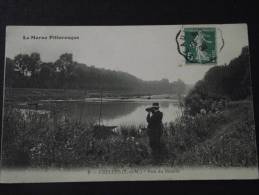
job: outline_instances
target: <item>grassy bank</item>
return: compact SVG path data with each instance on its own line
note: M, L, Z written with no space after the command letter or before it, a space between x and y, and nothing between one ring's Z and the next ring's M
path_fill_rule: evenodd
M257 165L257 159L255 127L252 105L250 101L240 101L238 102L231 102L222 112L215 114L209 114L205 116L201 115L194 117L191 121L195 121L191 127L189 132L191 136L184 136L187 141L185 146L189 144L190 146L181 154L177 158L178 164L199 165L227 166L253 166ZM187 139L192 137L190 142Z
M53 116L30 114L25 121L21 113L9 106L6 105L4 119L3 160L3 166L57 167L76 167L108 165L121 166L137 166L153 164L152 158L150 152L147 135L145 131L138 131L143 127L127 126L121 127L120 133L108 132L110 133L100 134L93 124L84 124L78 121L72 121L68 119L64 121L57 121ZM173 123L169 124L165 124L162 139L162 148L161 163L170 166L186 166L184 165L198 166L202 165L209 166L255 166L257 163L255 141L255 128L253 119L252 106L249 101L231 102L223 111L215 113L199 114L194 116L184 115L180 117Z

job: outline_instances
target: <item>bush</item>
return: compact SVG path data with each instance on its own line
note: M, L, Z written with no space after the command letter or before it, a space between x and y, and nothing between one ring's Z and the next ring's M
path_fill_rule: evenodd
M4 122L5 131L3 142L3 166L13 167L14 166L24 167L28 166L33 167L67 167L86 166L111 165L136 165L145 162L149 155L147 140L137 134L137 128L133 127L124 127L122 135L113 133L109 136L101 137L95 136L96 129L93 124L83 124L77 121L66 120L53 122L53 119L47 118L31 112L25 119L23 114L15 109L6 107Z
M198 140L192 146L185 150L186 152L182 153L177 160L176 164L180 165L184 164L189 165L202 166L200 165L217 166L222 166L226 167L233 166L257 166L257 158L255 138L255 127L253 117L250 109L247 114L246 108L239 107L229 113L227 112L220 114L210 114L209 116L202 118L196 116L193 120L206 120L201 123L197 121L197 124L200 124L200 129L207 129L211 130L205 135L200 133L200 130L194 128L193 131L196 131L195 136L191 140ZM203 140L200 139L199 135L205 136ZM230 117L231 114L235 116L231 116L231 117L235 118L234 122ZM242 116L237 116L237 112Z

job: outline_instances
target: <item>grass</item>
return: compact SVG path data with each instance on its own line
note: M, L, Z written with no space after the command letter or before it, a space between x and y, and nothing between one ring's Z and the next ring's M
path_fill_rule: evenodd
M233 102L224 110L220 113L216 114L209 114L205 116L198 115L192 120L199 120L194 123L199 126L196 130L192 127L193 137L192 142L186 142L191 144L190 145L189 149L184 152L178 159L178 164L197 165L222 166L226 167L231 166L244 166L248 167L257 165L257 159L255 127L253 116L253 110L251 102L247 102L237 103L239 104Z
M4 118L3 151L3 166L8 167L77 167L116 166L140 166L149 165L154 163L151 155L146 131L138 131L144 127L132 126L124 126L120 128L120 133L109 132L102 136L96 137L96 129L92 123L85 124L67 119L62 121L55 121L54 118L47 115L29 114L25 120L22 114L16 109L14 109L10 106L6 106ZM176 121L169 124L165 124L162 139L162 155L161 164L171 166L221 166L225 167L234 166L257 166L255 138L255 129L252 108L250 102L237 103L232 103L222 111L217 113L199 114L194 116L184 115L178 117Z

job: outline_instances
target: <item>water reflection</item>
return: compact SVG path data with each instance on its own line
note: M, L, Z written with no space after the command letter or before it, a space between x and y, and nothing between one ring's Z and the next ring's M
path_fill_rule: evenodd
M150 106L150 102L104 102L102 106L102 112L101 117L103 125L137 125L146 124L146 116L147 114L145 110L146 107ZM79 120L83 122L97 122L99 117L100 109L100 104L96 102L69 102L71 103L65 102L67 103L60 103L56 106L64 109L59 111L59 117L68 117L73 120ZM178 106L175 102L166 102L160 102L160 110L164 113L163 122L170 122L174 120L177 116L179 114L179 110Z

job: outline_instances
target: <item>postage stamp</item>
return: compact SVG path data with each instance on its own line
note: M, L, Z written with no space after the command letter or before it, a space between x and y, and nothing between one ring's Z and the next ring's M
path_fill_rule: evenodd
M201 64L210 63L215 63L217 58L216 53L216 29L214 28L186 28L184 29L185 37L185 44L187 56L187 63L203 63Z
M180 45L181 49L179 47L179 53L185 57L186 64L215 64L217 61L217 49L216 32L216 28L210 27L212 28L199 28L195 27L195 28L188 27L183 29L183 34L181 40L184 42Z

